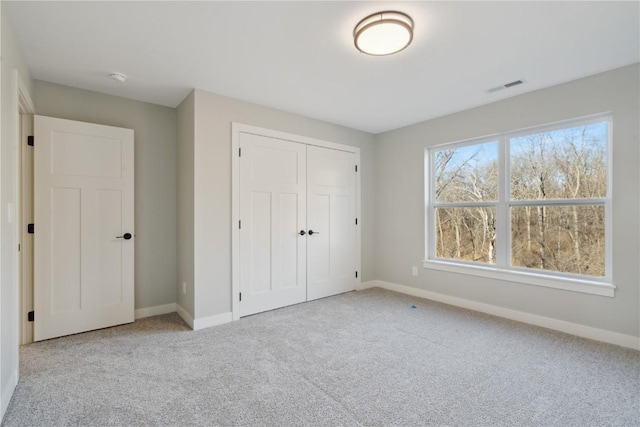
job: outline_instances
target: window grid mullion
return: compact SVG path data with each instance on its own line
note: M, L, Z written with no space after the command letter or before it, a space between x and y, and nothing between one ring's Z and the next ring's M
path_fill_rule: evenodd
M530 206L534 207L541 206L594 206L592 205L601 206L605 206L607 199L605 198L595 198L573 199L566 198L568 199L550 199L528 200L512 200L508 202L510 207Z
M439 202L433 203L433 208L465 208L486 207L497 207L498 201L492 201L490 202Z
M435 169L435 164L434 159L435 155L433 150L428 150L428 159L429 165L428 180L428 193L429 197L428 206L428 234L427 238L428 240L427 247L429 259L436 259L436 227L435 204L435 180L433 176Z
M505 203L508 208L514 207L527 206L535 207L540 206L605 206L607 202L606 198L571 199L550 199L528 200L508 200L508 195L505 195L505 199L496 201L486 202L438 202L432 203L432 208L457 208L492 207L498 207L498 204ZM505 191L510 191L509 186L509 182L507 182Z
M511 242L510 215L508 203L509 197L509 190L510 173L509 166L509 148L506 138L503 137L499 139L499 158L498 181L498 201L496 221L496 265L500 267L507 268L510 264Z

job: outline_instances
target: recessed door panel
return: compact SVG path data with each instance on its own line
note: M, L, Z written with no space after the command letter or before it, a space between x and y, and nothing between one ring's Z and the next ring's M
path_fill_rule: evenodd
M258 146L253 147L251 159L248 159L251 177L251 181L278 184L297 184L299 179L298 168L299 153L290 151L285 148L279 149L272 146Z
M123 287L127 285L122 279L123 270L122 257L123 242L117 238L122 229L122 196L120 190L96 190L96 199L97 211L95 227L97 231L95 243L97 251L97 268L99 272L97 286L97 298L100 307L122 304L124 291Z
M331 195L316 191L314 194L310 194L308 202L308 207L309 229L314 233L308 236L309 262L311 268L308 268L308 279L310 283L318 283L330 280L331 274L331 234L332 234L330 217L331 205Z
M250 195L249 217L251 221L247 224L250 234L250 270L249 274L250 292L246 295L257 295L270 292L272 275L271 266L271 244L272 220L271 215L272 211L271 192L252 192Z
M52 314L79 312L82 308L81 301L81 237L80 226L81 204L81 193L79 188L53 188L51 192L51 209L52 213L51 230L51 247L49 255L51 259L50 281L51 297L51 306L50 310Z
M299 199L298 194L292 193L291 194L283 193L279 195L279 224L286 225L279 228L279 234L273 245L280 247L281 257L277 266L281 280L281 289L295 288L301 285L298 275L298 263L299 249L301 246L300 237L297 232Z
M51 173L56 175L79 176L107 177L120 178L122 170L122 148L120 139L94 135L87 135L80 133L55 130L51 132ZM79 162L77 158L82 158L84 162Z
M355 225L354 214L351 210L351 198L347 195L338 195L333 198L331 230L330 241L331 241L330 260L333 277L346 277L350 278L355 277L353 251L355 246L353 241L354 235L352 232Z

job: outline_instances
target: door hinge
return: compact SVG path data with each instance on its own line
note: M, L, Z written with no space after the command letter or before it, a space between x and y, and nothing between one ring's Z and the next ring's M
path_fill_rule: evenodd
M18 252L22 251L21 250L21 246L19 243L18 248Z
M355 277L358 278L358 271L355 272Z
M33 322L34 320L34 311L30 311L29 313L28 311L28 320L29 322Z
M355 165L355 172L358 172L358 165Z
M239 296L239 301L242 301L242 294L240 291Z
M241 229L241 220L239 220L239 229Z
M239 148L239 157L241 157L241 148Z
M28 234L34 234L34 224L28 224L27 230Z
M355 218L355 225L358 225L358 218Z
M27 145L30 146L34 146L34 136L30 135L31 136L27 136Z

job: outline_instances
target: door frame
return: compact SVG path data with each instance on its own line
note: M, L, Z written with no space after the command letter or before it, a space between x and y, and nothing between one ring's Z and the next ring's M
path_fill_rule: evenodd
M25 344L33 342L33 324L28 321L27 314L33 308L33 282L25 283L26 270L33 267L32 251L25 251L26 243L29 237L25 224L30 220L25 217L26 204L30 204L33 210L33 198L29 200L26 196L24 185L26 178L25 174L33 173L33 167L29 170L25 164L29 148L27 144L25 132L29 129L23 122L24 116L31 116L31 132L33 132L33 116L35 112L34 104L24 83L17 70L14 70L13 82L14 86L15 117L16 129L15 139L17 144L16 157L17 170L16 177L16 212L17 239L20 249L18 253L16 269L18 303L17 301L19 319L17 323L18 327L17 335L19 339L19 344ZM30 195L33 196L33 188Z
M239 274L240 270L240 232L239 228L240 214L240 134L245 133L331 149L354 153L356 157L356 164L358 168L356 175L356 216L359 220L356 230L356 268L359 273L356 279L356 290L361 282L361 202L361 193L360 148L356 147L288 133L235 122L232 122L232 213L231 217L232 243L232 281L231 292L232 320L238 320L240 316L239 296L240 290Z

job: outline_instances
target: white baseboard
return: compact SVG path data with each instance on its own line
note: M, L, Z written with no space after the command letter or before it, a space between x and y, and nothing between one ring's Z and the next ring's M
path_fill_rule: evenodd
M153 316L171 313L176 312L176 303L167 304L149 307L137 309L135 311L135 319L139 319Z
M375 280L362 283L358 287L358 291L374 287L378 287L389 290L435 301L521 322L530 324L586 338L637 350L640 350L640 337L623 334L574 323L497 306L460 298L385 281Z
M222 313L217 315L196 319L195 318L193 328L194 330L198 330L219 325L231 322L233 320L231 311L226 313Z
M186 322L191 329L194 329L194 321L193 319L187 311L178 304L176 303L175 305L177 314Z
M191 316L187 311L178 304L175 304L175 310L182 319L194 330L199 330L231 322L232 320L232 312L223 313L216 315L202 318L194 319Z
M14 391L17 385L18 381L18 371L14 370L10 379L7 384L3 385L1 394L0 395L0 420L2 420L4 416L9 404Z
M376 280L372 280L370 281L360 282L356 284L356 291L359 291L377 287L383 287L378 283L383 283L384 282Z

